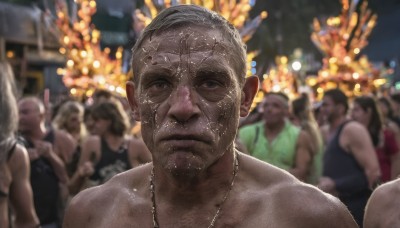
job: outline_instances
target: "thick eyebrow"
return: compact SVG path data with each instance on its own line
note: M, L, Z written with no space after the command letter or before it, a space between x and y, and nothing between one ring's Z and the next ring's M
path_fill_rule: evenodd
M227 78L231 78L229 77L235 78L234 80L236 80L234 70L229 66L230 67L225 66L228 64L216 64L216 61L219 61L214 58L215 57L210 57L199 65L196 70L196 76L201 76L205 74L215 73L216 74L220 75L222 79L222 77Z
M163 67L153 66L155 67L150 67L145 70L145 71L141 73L140 80L140 84L150 81L153 79L162 77L167 78L171 78L174 74L174 72L170 69Z
M216 68L212 69L208 68L203 68L203 67L196 70L196 77L203 77L211 75L218 75L218 78L222 79L226 78L224 79L230 78L230 74L229 71L223 68Z

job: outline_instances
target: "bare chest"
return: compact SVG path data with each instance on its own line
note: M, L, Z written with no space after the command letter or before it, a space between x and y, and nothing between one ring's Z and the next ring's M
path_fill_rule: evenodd
M282 210L277 207L276 202L263 193L254 193L250 194L240 194L233 198L222 207L219 215L216 219L214 226L210 226L214 217L216 212L216 208L210 207L205 208L201 207L194 207L186 210L182 210L172 205L167 206L163 205L158 205L156 217L160 228L207 228L211 227L218 228L232 228L230 227L241 228L256 227L263 228L286 227L305 227L300 224L297 225L287 220L291 218L282 214ZM90 222L83 227L91 228L92 227L119 227L123 228L127 227L150 228L154 227L153 218L150 199L144 200L139 204L126 204L120 201L114 205L105 206L106 210L95 216L87 216Z

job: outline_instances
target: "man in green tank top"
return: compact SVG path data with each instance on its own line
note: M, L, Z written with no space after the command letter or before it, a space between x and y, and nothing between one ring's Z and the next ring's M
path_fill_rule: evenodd
M252 156L289 172L301 180L305 180L310 169L311 161L311 152L307 145L308 135L297 127L288 121L289 109L289 98L283 93L271 93L266 94L262 102L260 107L263 113L263 121L243 127L239 132L239 138Z

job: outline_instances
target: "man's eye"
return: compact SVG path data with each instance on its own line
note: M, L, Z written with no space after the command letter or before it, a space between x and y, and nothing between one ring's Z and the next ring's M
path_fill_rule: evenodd
M149 86L150 89L162 90L167 88L169 87L169 83L167 81L161 80L157 80L159 81L152 82Z
M206 89L214 89L218 88L222 86L221 83L215 80L207 80L203 82L201 82L203 83L199 86Z

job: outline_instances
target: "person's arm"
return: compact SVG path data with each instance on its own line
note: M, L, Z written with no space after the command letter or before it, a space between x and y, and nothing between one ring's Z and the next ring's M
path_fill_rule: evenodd
M33 195L30 183L30 167L29 158L27 152L24 147L17 145L14 152L12 156L8 162L11 172L12 176L12 180L10 188L10 204L14 210L15 216L15 224L16 228L23 227L38 227L39 223L40 223L35 211L33 200Z
M128 149L129 153L129 157L130 163L132 167L135 167L141 164L147 163L152 161L152 156L150 152L142 139L138 139L130 138L130 144L129 142L130 148Z
M90 177L94 172L94 166L93 162L98 161L98 156L96 152L98 149L96 145L100 144L99 138L96 136L92 136L82 143L81 155L79 161L77 171L73 175L69 183L68 188L71 194L75 194L79 192L83 185L87 177Z
M311 141L309 136L308 133L303 130L301 130L298 137L296 145L295 164L293 168L288 171L301 181L305 181L309 173L311 161L312 159L312 146L310 145Z
M76 150L77 144L76 142L70 134L64 131L56 130L55 131L56 140L55 143L55 151L57 155L61 158L65 165L70 164L71 160L72 162L73 155Z
M53 149L53 145L51 143L43 141L35 141L35 147L40 156L44 157L47 161L49 161L54 170L55 173L57 177L61 183L66 184L68 183L68 176L63 162L59 156L55 153Z
M365 127L360 124L355 122L351 122L344 127L341 137L340 141L344 141L344 147L349 149L349 153L353 154L358 163L363 169L368 181L368 185L371 189L379 182L380 176L380 169L378 159L368 132Z

